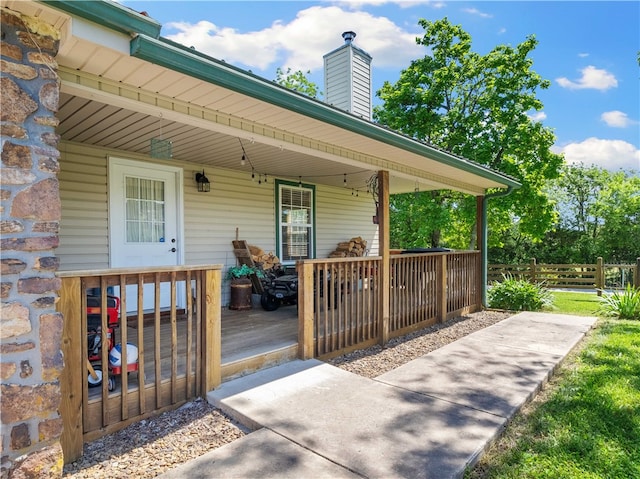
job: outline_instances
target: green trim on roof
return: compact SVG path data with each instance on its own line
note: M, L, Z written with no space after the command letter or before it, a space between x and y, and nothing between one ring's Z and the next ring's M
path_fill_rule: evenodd
M94 22L117 31L128 34L142 34L154 38L159 38L162 24L151 18L143 15L131 9L114 2L75 0L41 0L41 2L49 6Z

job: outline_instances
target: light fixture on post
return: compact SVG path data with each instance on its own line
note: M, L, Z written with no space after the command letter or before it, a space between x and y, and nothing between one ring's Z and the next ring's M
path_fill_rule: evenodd
M198 185L198 192L209 192L210 190L210 182L208 178L205 176L204 168L202 172L202 173L197 172L195 175L195 179Z

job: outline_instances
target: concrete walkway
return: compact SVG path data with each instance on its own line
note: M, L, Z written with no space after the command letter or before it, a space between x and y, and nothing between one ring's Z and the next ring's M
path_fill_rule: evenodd
M161 478L439 478L461 478L467 466L476 462L489 444L498 437L512 416L535 395L557 366L593 325L597 318L526 312L518 314L421 357L371 380L315 360L295 361L228 382L208 394L208 401L256 431L164 474Z

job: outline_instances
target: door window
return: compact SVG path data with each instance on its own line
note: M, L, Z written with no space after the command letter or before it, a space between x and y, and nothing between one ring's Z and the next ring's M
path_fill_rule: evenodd
M126 196L125 200L126 208L126 239L128 243L153 243L165 241L165 201L164 182L162 181L126 176Z

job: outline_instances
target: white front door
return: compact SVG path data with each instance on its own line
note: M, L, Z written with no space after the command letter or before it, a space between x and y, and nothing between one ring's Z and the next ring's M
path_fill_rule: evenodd
M181 248L182 240L181 216L182 212L182 169L115 158L109 158L109 189L110 261L111 267L150 267L182 264L184 253ZM127 312L136 310L137 286L129 286L127 290ZM153 286L149 285L144 291L144 310L153 309L155 300ZM161 289L161 307L170 306L170 287L168 283L164 283ZM184 299L178 298L180 304Z

